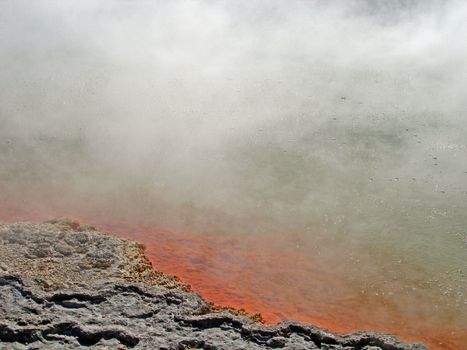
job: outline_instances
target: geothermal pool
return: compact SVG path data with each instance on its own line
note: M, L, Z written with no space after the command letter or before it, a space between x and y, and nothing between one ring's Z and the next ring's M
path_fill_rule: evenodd
M270 142L266 150L258 145L248 148L257 152L243 153L238 165L250 167L246 174L255 173L253 180L239 176L238 182L221 182L214 190L231 192L214 209L208 210L190 198L163 202L153 193L124 189L114 192L78 193L49 185L48 189L25 183L23 188L11 192L5 185L2 192L0 219L42 221L51 217L66 216L96 225L100 229L144 243L147 248L146 254L158 270L178 276L207 299L221 305L242 308L251 313L261 313L265 321L273 323L288 319L305 321L340 332L371 330L396 334L404 340L424 342L434 349L460 349L467 340L466 212L467 184L467 152L460 147L440 147L442 141L429 139L421 146L413 133L432 137L434 126L409 132L403 127L386 134L356 127L333 138L328 135L317 137L316 144L326 145L326 158L309 162L301 153L293 153L297 141L285 152L269 157ZM370 156L365 148L354 146L349 152L355 158L338 161L346 166L342 173L326 161L334 151L332 159L343 157L339 143L358 142L389 150ZM463 131L446 128L439 132L454 144L461 141ZM262 175L275 185L263 186ZM201 200L212 194L195 192ZM246 209L242 205L252 204L259 206ZM411 158L407 150L417 151ZM358 141L352 138L359 132Z
M115 234L137 240L147 245L147 254L157 269L179 277L212 302L261 313L267 323L296 318L338 331L373 330L397 334L401 339L425 342L435 349L463 349L467 341L467 48L463 44L467 33L467 4L459 0L388 1L382 0L185 2L181 1L99 1L66 3L41 1L0 1L0 122L0 219L41 221L66 215Z

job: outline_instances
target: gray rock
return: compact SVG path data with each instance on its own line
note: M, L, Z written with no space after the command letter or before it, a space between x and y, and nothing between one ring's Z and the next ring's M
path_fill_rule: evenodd
M272 349L371 350L422 350L427 348L421 345L402 343L392 336L370 333L359 333L347 335L337 335L313 326L295 322L285 322L271 327L254 322L252 318L215 307L177 281L153 271L142 255L141 247L135 243L108 236L73 225L57 222L39 225L28 224L0 225L0 253L5 253L14 248L20 249L21 253L43 247L45 242L49 242L47 254L30 254L31 258L21 258L17 265L0 254L0 263L7 266L0 274L0 349L163 349L168 350L191 349ZM66 262L82 263L87 269L67 270L70 276L60 276L65 279L64 284L51 274ZM140 261L130 269L121 264L122 259L135 259L135 251L139 252L136 258ZM66 245L85 247L68 255L59 251ZM26 247L19 248L16 240L10 237L19 233L26 243ZM43 268L51 268L52 272L41 272ZM39 267L35 274L27 270ZM97 242L101 250L93 250ZM54 255L54 251L60 252L58 257Z

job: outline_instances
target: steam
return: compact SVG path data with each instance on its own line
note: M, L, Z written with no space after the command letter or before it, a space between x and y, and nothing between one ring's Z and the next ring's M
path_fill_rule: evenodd
M463 244L467 190L467 100L464 95L467 90L467 5L461 1L230 1L101 1L0 1L0 190L5 202L33 196L43 198L45 205L70 206L81 203L89 210L151 222L164 226L220 233L263 234L273 231L294 232L309 238L321 234L345 239L350 248L376 255L391 248L402 257L411 251L413 262L430 273L465 267ZM429 254L433 263L422 262ZM455 282L465 291L464 282Z

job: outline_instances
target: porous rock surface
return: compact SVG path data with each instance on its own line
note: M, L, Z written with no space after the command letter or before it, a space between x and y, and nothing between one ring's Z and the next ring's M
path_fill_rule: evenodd
M176 279L154 271L144 255L142 247L136 243L102 234L89 227L68 221L53 221L42 224L20 223L11 224L0 223L0 349L205 349L266 349L281 348L286 349L357 350L422 350L427 348L422 345L402 343L392 336L370 333L358 333L346 335L337 335L310 325L293 322L285 322L275 326L268 326L255 322L251 318L214 307Z

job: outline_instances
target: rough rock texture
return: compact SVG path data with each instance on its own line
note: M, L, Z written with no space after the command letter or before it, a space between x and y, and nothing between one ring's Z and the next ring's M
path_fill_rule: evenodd
M142 247L135 243L101 234L87 227L80 227L77 223L59 221L37 225L25 223L0 224L0 349L213 349L270 349L274 348L293 349L352 350L417 350L427 349L421 345L401 343L394 337L370 333L361 333L339 336L313 326L292 322L285 322L276 326L266 326L255 322L250 318L227 311L219 311L174 278L154 272L142 253Z
M46 290L75 287L90 287L95 284L111 281L128 281L141 282L152 285L162 285L167 287L188 290L188 286L181 284L176 277L167 276L153 270L152 266L143 254L144 248L141 244L128 240L121 239L97 232L92 226L81 226L77 221L63 220L53 220L41 224L21 223L7 224L0 222L0 272L3 270L29 278Z

